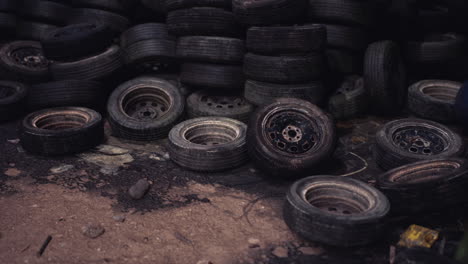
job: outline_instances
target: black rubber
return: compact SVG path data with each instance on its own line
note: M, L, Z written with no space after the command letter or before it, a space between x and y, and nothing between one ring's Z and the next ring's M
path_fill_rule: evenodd
M103 24L108 25L111 30L115 33L118 34L126 30L130 25L130 21L125 17L119 14L107 11L97 9L83 8L75 8L72 15L68 23L71 24L88 23Z
M82 8L88 8L99 9L114 12L121 13L123 14L128 13L128 9L127 11L128 6L124 4L124 1L118 0L72 0L75 7Z
M54 108L41 110L30 114L24 118L21 124L19 136L22 147L30 153L51 156L70 154L81 152L100 144L104 136L103 121L101 115L93 110L85 108L75 107L64 107L62 108Z
M451 122L455 121L455 115L454 106L457 94L463 84L457 82L442 80L422 80L410 86L408 93L408 107L410 111L423 118L440 122Z
M81 59L76 61L66 62L53 62L50 66L50 70L54 79L57 80L99 80L107 77L111 75L123 66L123 58L120 49L117 45L113 45L102 53L94 56Z
M435 122L427 120L409 118L392 121L386 124L376 133L375 144L373 148L373 155L376 162L382 169L388 170L411 163L419 161L440 158L458 157L464 152L464 146L461 137L447 127ZM407 139L403 138L402 133L410 134ZM425 152L425 148L431 150ZM402 140L402 144L397 142ZM431 148L435 148L434 152ZM413 152L409 151L413 148Z
M70 106L76 106L92 108L92 109L99 110L104 100L105 91L102 84L94 81L76 80L67 80L63 81L50 82L34 85L31 88L27 98L27 107L32 110L55 107Z
M325 26L326 30L327 42L328 47L342 49L359 52L363 52L367 47L369 43L369 37L367 32L363 29L356 27L337 25L326 24Z
M432 249L421 248L416 246L415 248L405 249L396 255L395 259L394 264L461 264L461 262L456 261L449 258L441 255L436 251Z
M194 7L196 8L182 9L169 12L167 18L167 26L170 33L177 36L199 35L200 36L238 36L240 32L233 13L220 8L206 7Z
M14 41L16 42L5 43L0 49L0 78L4 80L10 80L31 83L46 81L50 78L48 69L49 63L45 57L40 43L33 41Z
M241 66L233 65L191 63L184 63L181 68L180 81L185 84L206 88L212 88L228 90L242 90L244 85L244 76Z
M134 140L143 141L149 141L161 139L167 136L170 129L179 122L182 117L184 110L185 102L177 87L165 80L151 77L141 77L127 81L114 90L109 98L107 103L108 119L112 129L112 134L117 137Z
M374 113L385 114L394 114L401 111L406 101L407 92L405 68L400 57L400 51L396 43L389 41L373 42L367 49L364 60L364 75L365 85L371 99L371 107Z
M245 25L264 25L287 24L295 24L304 22L307 8L307 0L268 0L256 1L234 0L232 2L232 7L238 21Z
M371 27L373 20L372 1L362 0L364 1L344 0L309 0L309 7L308 16L310 21L328 22L338 24L355 25Z
M339 73L344 75L357 74L362 74L363 68L363 64L364 56L362 53L350 51L342 49L335 49L329 48L326 50L327 60L327 65L330 71L335 73Z
M190 119L175 126L169 133L169 145L168 149L172 161L185 168L196 171L211 172L223 171L237 167L245 163L248 159L246 148L246 132L247 128L245 124L239 121L233 119L221 117L206 117L200 118Z
M326 44L326 39L327 33L326 29L323 25L315 24L307 24L309 25L297 26L288 26L252 27L248 29L247 34L246 43L247 49L251 52L259 54L272 54L272 55L293 53L307 53L315 51L319 52L323 50Z
M3 0L1 1L0 2L0 12L12 12L16 11L17 5L18 0Z
M417 162L402 166L376 176L377 186L389 199L392 205L392 213L400 215L411 215L423 212L438 211L463 203L467 201L466 192L468 185L468 160L457 158L447 158Z
M369 103L369 99L364 86L364 81L362 77L354 75L350 75L352 76L347 76L339 88L334 95L330 97L328 104L328 111L332 114L334 118L339 119L348 119L359 115L364 113L367 109Z
M305 239L330 245L344 247L348 247L368 244L381 238L385 231L386 225L386 218L390 209L390 204L387 198L378 190L359 180L335 176L328 176L320 175L306 178L296 181L288 190L283 213L286 224L295 232Z
M166 14L167 10L165 0L142 0L141 2L143 6L149 8L149 9L157 14Z
M187 99L187 113L189 118L205 117L212 116L225 117L235 119L247 123L254 109L254 106L248 102L240 95L223 92L217 92L206 90L202 90L192 93Z
M50 32L58 28L57 26L48 24L33 22L29 21L19 20L17 26L17 30L16 34L18 39L19 38L25 40L32 40L39 41L43 39Z
M16 30L17 20L16 16L12 14L6 13L4 13L0 11L0 28L1 34L0 39L5 39L9 37L14 35Z
M0 81L0 122L6 121L13 120L22 114L24 110L24 104L26 96L29 90L27 86L21 83L15 82L4 81Z
M19 10L19 14L23 17L28 18L35 21L53 24L56 25L64 25L71 14L71 10L68 6L57 3L56 2L40 0L22 0L20 6Z
M124 49L125 59L125 63L130 65L147 64L156 65L162 63L169 63L174 61L176 56L175 51L176 47L176 43L172 40L156 39L146 40L137 42L128 46Z
M323 55L319 53L310 53L306 55L301 55L267 56L250 53L247 53L244 59L244 74L250 79L259 81L284 84L301 83L305 83L320 78L325 64L324 61Z
M112 42L112 33L108 26L103 24L99 25L91 24L74 24L65 27L50 31L41 41L44 52L47 58L60 61L62 60L77 59L102 52L110 46Z
M245 52L244 40L239 39L222 37L190 36L178 38L176 53L177 53L177 57L185 61L218 63L237 64L242 63Z
M313 174L314 169L318 167L322 161L330 157L335 149L336 136L334 123L330 116L324 112L318 107L304 100L292 98L279 98L271 104L258 108L251 118L248 126L247 139L247 144L250 157L254 164L269 175L284 178L292 178L307 174Z
M322 104L328 94L328 90L322 81L314 81L302 84L278 84L268 83L250 80L247 80L245 86L244 95L247 100L257 106L263 106L274 102L276 99L285 97L302 99L315 104Z
M439 64L443 62L450 62L457 59L464 54L464 51L466 43L466 38L462 35L451 33L447 33L445 34L438 34L429 36L423 41L409 41L406 46L405 55L407 61L412 64Z
M166 25L161 23L144 23L146 24L141 24L134 26L122 33L120 40L121 47L127 47L133 44L141 41L152 40L170 40L175 41L174 37L169 35Z
M231 0L165 0L165 5L167 10L170 11L178 9L183 9L195 7L215 7L222 8L227 10L231 10L232 5Z

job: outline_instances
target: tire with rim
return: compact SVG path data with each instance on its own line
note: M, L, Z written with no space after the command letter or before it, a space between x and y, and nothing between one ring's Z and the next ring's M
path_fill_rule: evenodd
M386 124L377 132L373 152L374 158L377 164L386 171L403 165L419 161L440 158L458 157L464 152L464 146L460 136L445 126L438 123L427 120L407 118L393 121Z
M17 26L17 31L16 33L18 38L26 40L31 40L40 41L52 31L58 28L57 26L43 23L32 22L30 21L19 20Z
M49 62L44 56L41 44L39 42L31 41L15 41L3 45L0 49L0 76L5 80L9 80L29 82L36 82L47 81L49 78Z
M410 111L421 117L440 122L451 122L455 120L454 104L458 93L462 84L457 82L442 80L422 80L410 86L408 93L408 107Z
M180 81L185 84L212 89L233 90L242 90L245 80L241 66L233 65L227 65L199 63L183 63L180 76Z
M371 107L375 112L383 114L394 114L401 111L406 101L407 91L405 71L403 63L400 57L400 52L396 43L389 41L382 41L371 44L367 49L364 60L364 79L371 101Z
M311 53L303 55L265 56L251 53L247 53L244 59L244 72L247 78L258 81L283 84L304 83L321 78L324 66L324 59L321 53Z
M231 0L165 0L165 5L167 10L171 11L173 10L190 8L195 7L213 7L222 8L227 10L231 10L232 5Z
M183 122L174 127L169 134L169 151L171 160L180 166L195 171L214 172L228 170L239 166L245 163L248 159L246 148L246 134L247 126L243 123L233 119L221 117L206 117L191 119Z
M256 1L234 0L232 2L232 7L238 21L245 25L263 25L286 24L293 24L304 21L307 5L307 0L266 0Z
M122 138L141 141L149 141L161 139L166 137L171 128L181 119L184 111L185 104L184 100L177 87L165 80L151 77L140 77L126 82L122 84L114 90L108 100L107 109L109 116L109 122L111 126L113 135Z
M207 90L193 92L187 99L187 113L190 119L191 118L214 116L225 117L239 120L245 123L249 120L250 116L254 110L254 106L248 102L241 96L234 94L230 94L215 92Z
M191 36L187 36L185 37L180 37L177 42L176 53L177 51L177 57L185 61L205 62L216 63L237 64L241 64L245 53L245 46L243 40L234 38L219 37Z
M330 97L328 104L328 109L331 114L337 119L346 119L351 118L360 114L364 113L367 108L369 101L364 85L364 81L362 77L354 75L350 76L347 76L339 88L334 95Z
M65 107L61 108L54 108L41 110L30 114L22 120L20 130L20 141L23 148L30 153L52 156L71 154L87 150L101 143L104 136L103 120L100 114L91 109L76 107Z
M68 18L71 13L71 9L67 6L52 1L36 0L23 0L21 4L20 3L21 8L19 10L20 15L23 17L38 21L52 24L57 25L64 25Z
M295 232L305 239L330 245L348 247L368 244L380 238L386 229L385 221L390 209L390 204L387 198L378 190L360 181L354 179L334 176L325 176L321 175L305 178L297 181L290 187L286 197L286 203L284 207L284 216L286 224Z
M24 110L24 104L28 91L28 87L22 83L5 81L0 81L0 122L5 121L12 120L21 115Z
M268 83L250 80L247 80L245 84L244 97L250 102L258 106L263 106L272 103L279 98L296 98L305 100L314 104L321 104L326 97L328 92L326 87L322 81L314 81L302 84L278 84Z
M123 66L123 58L120 49L117 45L114 45L109 47L106 51L95 56L79 59L81 60L66 62L53 62L50 67L51 73L55 80L100 80L111 75Z
M315 24L308 24L301 26L278 26L256 27L252 27L247 30L246 44L248 51L259 54L278 54L297 53L322 52L326 44L326 39L327 33L326 29L323 25Z
M247 135L248 147L249 155L256 166L274 176L289 178L307 173L309 174L324 160L330 157L333 153L335 148L336 138L335 127L332 119L318 107L306 101L292 98L281 98L268 105L260 108L254 113L249 123Z
M376 177L377 182L377 186L389 199L392 205L392 210L395 214L410 215L430 211L442 210L467 201L466 195L466 189L468 186L468 160L457 158L448 158L446 159L440 159L416 162L396 168Z

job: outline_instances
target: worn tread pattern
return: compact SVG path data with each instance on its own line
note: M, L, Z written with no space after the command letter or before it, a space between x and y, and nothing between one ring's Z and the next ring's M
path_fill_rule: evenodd
M220 63L235 64L241 64L245 53L244 41L240 39L221 37L190 36L189 36L178 38L176 53L177 51L177 57L185 61Z
M180 78L181 82L185 84L208 88L213 88L229 90L242 90L244 83L244 76L241 66L233 65L207 64L195 63L184 63L182 66Z

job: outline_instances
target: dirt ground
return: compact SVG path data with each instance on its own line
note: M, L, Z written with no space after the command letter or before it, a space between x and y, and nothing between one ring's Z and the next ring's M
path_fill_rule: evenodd
M68 157L48 158L29 155L22 150L16 135L16 123L0 125L0 263L192 263L196 264L257 263L388 263L392 255L390 247L399 233L408 224L403 221L377 243L368 247L345 249L333 248L304 241L292 233L285 224L282 217L282 207L285 191L293 179L273 180L257 171L251 163L226 173L200 174L183 170L170 161L163 141L147 144L121 141L109 136L103 145L88 152ZM379 172L372 160L370 150L374 133L384 121L378 121L368 118L338 125L341 137L333 160L312 174L327 174L355 177L372 184L374 174ZM127 189L143 177L151 182L150 190L142 200L131 200ZM449 230L449 224L435 223L431 217L429 221L421 220L422 224ZM41 256L37 255L48 235L53 237ZM460 218L443 217L451 224L459 224ZM84 234L91 230L98 230L95 239ZM450 250L449 243L445 242L442 251Z

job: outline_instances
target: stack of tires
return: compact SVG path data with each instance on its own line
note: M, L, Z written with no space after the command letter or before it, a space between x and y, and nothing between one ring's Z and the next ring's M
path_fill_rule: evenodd
M0 40L7 40L12 38L15 34L17 22L16 12L15 14L16 1L14 0L7 1L9 0L0 2L0 32L2 32L2 37L1 35Z

